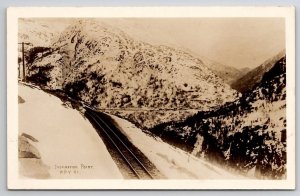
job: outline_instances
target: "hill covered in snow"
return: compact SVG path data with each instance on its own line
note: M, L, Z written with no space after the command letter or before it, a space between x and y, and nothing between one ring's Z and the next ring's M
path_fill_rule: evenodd
M19 119L18 125L19 133L19 143L18 147L19 155L19 173L21 178L46 179L44 178L55 179L123 179L123 177L114 161L111 157L105 145L96 132L90 122L86 119L76 110L69 107L66 102L62 102L59 98L46 93L35 87L19 84L18 89L19 100L18 109Z
M243 75L231 84L231 87L236 90L242 93L243 93L250 90L259 83L260 83L262 79L264 74L270 70L276 62L285 56L285 50L281 51L276 55L262 63L261 65L253 69L254 70L247 71L247 73Z
M241 70L238 69L227 65L224 65L222 64L206 58L204 57L201 58L201 59L206 66L214 73L219 77L226 83L230 85L237 80L237 79L246 74L246 73Z
M238 93L234 90L212 71L202 60L195 57L186 52L162 45L153 45L133 39L122 31L103 22L96 20L76 20L61 33L59 37L54 43L51 52L44 52L29 65L29 77L31 81L46 88L64 90L70 97L84 102L99 109L131 109L139 108L139 110L160 109L178 110L185 109L208 110L216 106L235 99ZM180 118L175 114L165 117L163 122ZM134 117L139 118L134 122L143 125L144 119L140 115ZM134 120L135 118L130 118L128 113L123 112L118 115ZM152 127L153 123L148 122L147 127ZM157 118L151 121L161 122ZM142 115L149 115L149 111Z
M30 43L32 47L47 47L51 46L53 42L66 26L65 24L56 22L54 24L53 21L54 19L49 20L38 19L20 18L18 24L18 41L19 43L23 42Z
M161 124L150 130L167 142L184 149L195 155L206 158L209 160L237 170L246 173L253 170L257 177L261 178L265 177L279 179L285 177L286 167L286 73L285 75L286 65L285 56L272 64L267 72L264 73L259 83L254 86L253 89L246 92L236 101L224 104L212 111L200 112L182 122L172 122Z

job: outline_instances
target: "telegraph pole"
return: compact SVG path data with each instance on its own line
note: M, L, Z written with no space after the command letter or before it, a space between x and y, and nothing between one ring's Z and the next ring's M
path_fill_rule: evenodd
M17 43L22 45L22 59L23 73L23 81L26 82L26 78L25 65L25 51L24 46L27 45L32 45L29 43L21 42L22 43Z
M24 42L22 42L22 57L23 71L23 81L26 82L25 73L25 62L24 55L25 57L24 52Z

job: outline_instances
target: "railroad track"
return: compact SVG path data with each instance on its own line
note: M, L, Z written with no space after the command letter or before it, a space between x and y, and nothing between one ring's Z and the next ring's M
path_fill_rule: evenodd
M124 136L117 127L112 124L104 115L89 108L85 107L86 110L85 115L89 119L96 129L100 137L105 140L106 143L109 143L108 149L112 156L112 157L117 155L119 157L123 160L121 164L119 162L119 167L124 170L124 166L126 171L129 171L129 177L126 178L141 179L151 179L160 178L158 174L157 169L154 169L155 166L143 155L141 155L141 152L134 147L128 139L124 138Z

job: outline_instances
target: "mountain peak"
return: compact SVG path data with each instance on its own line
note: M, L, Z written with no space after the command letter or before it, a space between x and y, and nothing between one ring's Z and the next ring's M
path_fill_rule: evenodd
M285 50L282 50L276 55L270 58L265 61L259 66L250 71L245 75L238 79L234 82L232 83L231 87L236 90L242 93L244 93L248 91L251 91L256 84L260 83L260 82L262 79L264 74L270 70L275 64L275 63L285 56Z
M161 45L152 45L132 38L123 32L104 23L93 20L78 20L63 31L55 43L54 48L54 53L48 55L47 58L40 59L33 63L32 67L38 67L33 64L49 66L50 65L62 71L50 73L48 73L50 88L62 88L71 96L97 108L123 108L174 109L209 110L217 105L237 99L237 93L219 77L208 68L202 60L193 56L187 52L170 47ZM56 83L51 82L55 78ZM35 74L36 70L30 73Z

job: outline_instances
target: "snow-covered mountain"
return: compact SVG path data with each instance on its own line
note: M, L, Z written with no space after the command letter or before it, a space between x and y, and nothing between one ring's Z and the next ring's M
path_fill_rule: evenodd
M20 20L19 18L18 29L18 41L19 43L24 42L29 43L32 45L30 46L39 47L47 47L51 46L52 42L65 27L65 25L54 25L54 23L49 22L45 22L48 20L36 20L25 18L21 18Z
M251 72L251 68L247 67L244 67L239 69L240 71L240 72L244 73L245 76L250 70ZM238 79L239 79L239 78L238 77Z
M249 90L252 90L255 85L259 83L262 79L264 74L270 70L273 66L275 62L276 62L285 56L285 50L284 50L282 51L281 51L276 55L262 63L261 65L255 68L236 80L231 85L232 88L242 93L244 93Z
M286 170L286 73L285 56L272 64L267 72L262 77L261 81L253 87L252 91L249 91L236 101L227 103L215 110L206 112L200 112L182 122L171 122L162 124L155 127L151 131L159 136L164 140L174 145L182 148L194 154L222 164L230 166L243 172L255 171L256 177L284 178Z
M32 81L39 83L40 78L46 81L45 86L52 89L62 89L71 97L85 102L88 104L98 108L115 108L174 109L187 109L208 110L216 106L224 103L236 99L237 93L219 77L208 68L203 61L193 56L186 52L166 46L158 45L153 45L133 39L122 31L98 20L77 20L62 32L60 36L54 44L53 49L51 53L44 53L31 64L29 74ZM171 120L166 117L165 121ZM175 116L169 118L173 120Z
M222 64L206 58L204 57L201 58L201 59L206 66L214 73L219 77L225 81L226 83L230 85L239 78L245 74L245 73L238 69L227 65L224 65Z

